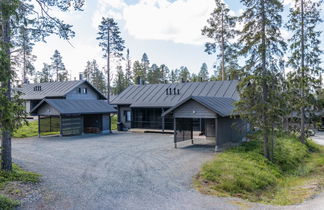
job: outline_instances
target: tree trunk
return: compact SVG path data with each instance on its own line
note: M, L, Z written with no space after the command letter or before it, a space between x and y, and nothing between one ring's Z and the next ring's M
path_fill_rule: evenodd
M2 145L1 158L2 162L1 163L1 168L2 170L11 171L12 169L11 145L11 134L10 132L6 130L2 132L2 142L1 147ZM9 76L11 70L10 67L10 24L9 19L6 15L2 14L2 40L4 44L5 48L5 52L9 63L8 62L7 69L4 70L7 71ZM8 80L2 84L2 88L6 88L6 92L5 95L10 102L11 98L11 78L8 78Z
M222 77L223 82L225 79L225 45L224 30L224 15L222 12L222 63L221 65Z
M266 103L268 99L268 88L266 78L267 74L266 63L266 31L265 27L266 23L265 8L265 0L262 0L261 3L262 23L262 45L261 50L262 50L261 54L262 64L262 100L263 106L264 106L266 106ZM264 131L263 135L264 141L264 156L269 160L271 160L270 156L269 143L269 124L268 119L266 113L266 108L264 107L264 110L262 116L262 118L264 126Z
M301 114L300 119L301 117L300 139L302 143L305 143L305 108L303 103L305 99L304 90L304 80L305 56L305 47L304 28L304 2L305 1L301 0L301 97L302 101Z
M107 81L108 79L107 84L107 102L110 103L110 29L108 26L107 41Z

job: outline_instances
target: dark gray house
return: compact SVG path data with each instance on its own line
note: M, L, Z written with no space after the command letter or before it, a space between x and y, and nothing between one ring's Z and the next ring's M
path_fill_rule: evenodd
M26 110L28 113L39 103L45 98L50 99L62 99L75 100L73 99L82 100L104 100L107 98L86 80L79 80L75 81L53 82L30 84L24 84L19 88L15 88L22 93L22 97L26 102Z
M22 98L26 100L26 109L31 115L38 116L39 130L39 134L57 132L62 136L73 135L77 135L85 133L109 133L111 130L111 124L110 115L118 112L112 105L108 104L105 96L88 82L84 79L79 81L54 82L33 84L26 84L17 90L22 93Z
M234 102L240 98L237 89L238 81L213 81L209 82L198 82L170 84L140 85L134 85L129 87L119 95L114 98L110 103L117 105L118 113L118 122L122 124L123 130L132 129L138 129L150 131L174 132L175 136L175 143L180 141L192 139L193 131L199 131L208 138L217 138L217 144L220 145L226 143L241 141L246 133L246 124L238 118L233 118Z

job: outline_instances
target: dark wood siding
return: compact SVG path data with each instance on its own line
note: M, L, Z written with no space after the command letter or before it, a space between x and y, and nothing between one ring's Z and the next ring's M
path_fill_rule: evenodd
M63 116L61 120L61 124L62 134L63 136L74 135L78 135L82 134L82 120L81 116Z
M174 116L177 118L216 118L216 114L212 111L208 109L202 105L192 100L190 100L175 110L174 111Z

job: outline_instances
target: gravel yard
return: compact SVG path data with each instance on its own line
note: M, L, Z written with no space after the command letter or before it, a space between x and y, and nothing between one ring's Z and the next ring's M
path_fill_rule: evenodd
M238 199L230 198L221 198L203 195L196 191L191 186L192 178L198 171L202 163L211 159L214 155L212 146L204 145L195 145L191 146L187 143L182 143L188 147L181 147L174 149L172 135L152 134L118 133L110 135L87 135L80 137L55 137L22 139L13 141L13 153L14 161L26 169L39 173L43 175L43 181L40 185L41 196L37 199L31 199L23 204L22 209L237 209L249 207L260 209L269 209L274 207L248 203Z

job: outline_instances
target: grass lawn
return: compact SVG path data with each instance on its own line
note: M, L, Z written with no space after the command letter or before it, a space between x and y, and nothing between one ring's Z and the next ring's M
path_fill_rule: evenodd
M262 145L257 136L251 141L242 145L219 154L211 161L203 165L202 169L194 179L194 185L196 189L205 194L220 196L234 196L254 202L258 202L276 205L287 205L300 203L306 199L310 198L321 190L324 185L324 147L320 146L309 140L306 146L301 144L296 136L292 135L282 135L276 139L276 146L273 163L264 158L262 154Z
M30 182L35 183L40 181L40 175L30 172L24 170L18 166L14 164L13 165L13 171L11 172L0 171L0 190L3 190L8 182L18 181L26 183L26 182ZM20 202L16 200L14 200L10 198L5 195L0 194L0 209L13 209L21 204L20 203Z

